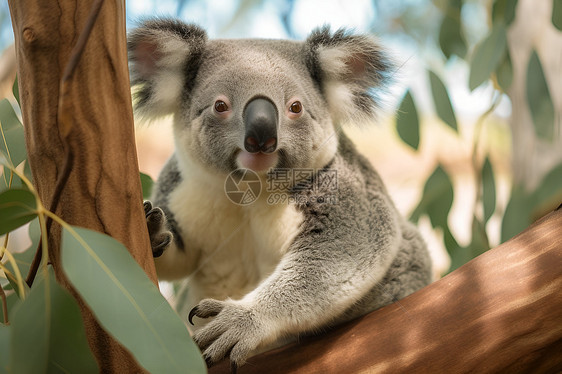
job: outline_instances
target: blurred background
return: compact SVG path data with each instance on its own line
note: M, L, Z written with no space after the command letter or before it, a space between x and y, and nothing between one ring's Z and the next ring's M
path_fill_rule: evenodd
M558 206L562 199L562 0L323 0L132 0L127 2L127 28L133 28L140 18L151 16L172 16L196 23L206 29L211 38L285 38L302 40L316 27L327 24L334 29L342 27L377 36L395 63L392 85L381 95L383 112L371 126L358 128L349 123L345 130L381 174L399 210L418 223L432 251L436 278L517 234L535 220ZM139 126L137 132L140 170L155 179L164 163L174 150L169 118L149 126ZM19 114L12 92L16 66L10 17L6 2L1 2L0 11L0 96L8 99Z

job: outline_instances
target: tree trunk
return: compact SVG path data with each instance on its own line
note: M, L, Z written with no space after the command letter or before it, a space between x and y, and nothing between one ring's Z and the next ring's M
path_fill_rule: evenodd
M69 223L108 234L123 243L152 280L157 281L145 222L136 153L127 61L124 1L70 0L55 1L35 0L9 0L16 47L20 96L29 162L33 174L34 182L45 207L56 207L55 213ZM80 305L90 345L103 372L137 372L142 371L132 356L101 328L82 300L73 292ZM59 282L71 289L62 271L60 255L60 227L52 224L49 234L49 256ZM84 41L82 34L89 24L93 25L83 51L75 47Z

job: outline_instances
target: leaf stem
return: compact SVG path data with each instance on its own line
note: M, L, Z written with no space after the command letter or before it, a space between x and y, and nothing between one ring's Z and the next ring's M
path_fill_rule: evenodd
M47 269L49 255L48 250L48 240L41 240L40 242L42 257L46 260L43 263L42 269L44 276L47 281L48 278L48 267ZM47 238L47 234L48 230L45 217L44 210L39 211L39 220L41 232L41 238ZM32 286L28 284L30 287ZM38 250L39 253L39 247Z
M7 303L7 299L4 291L2 287L0 287L0 298L2 301L2 305L4 320L4 324L8 325L9 323L8 312Z
M4 252L7 256L9 261L12 265L15 273L15 277L16 281L19 291L20 297L22 300L25 299L25 289L23 285L23 279L20 271L16 261L12 254L8 250L4 248ZM8 275L7 274L5 269L2 270Z

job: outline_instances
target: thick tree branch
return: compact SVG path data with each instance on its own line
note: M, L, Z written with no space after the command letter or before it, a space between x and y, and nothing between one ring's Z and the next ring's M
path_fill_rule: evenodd
M299 344L295 344L251 358L247 364L239 369L239 373L362 373L366 372L413 373L553 373L562 371L562 226L562 209L559 208L513 239L483 254L445 277L408 297L321 336L305 339ZM229 373L228 363L224 362L217 367L211 369L209 373Z

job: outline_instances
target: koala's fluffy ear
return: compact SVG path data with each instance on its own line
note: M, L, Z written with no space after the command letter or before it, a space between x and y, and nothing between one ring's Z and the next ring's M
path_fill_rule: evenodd
M353 35L344 29L340 29L332 34L328 26L314 30L306 40L304 50L306 64L313 78L319 83L328 103L332 118L339 123L349 122L362 123L373 119L377 105L376 89L380 89L386 82L391 64L380 47L374 39L366 35Z
M130 32L127 43L130 63L132 85L139 85L139 89L135 93L135 108L137 113L149 120L172 112L176 109L185 86L195 77L207 39L205 31L197 26L186 24L180 21L168 19L151 19L145 21L137 28Z

